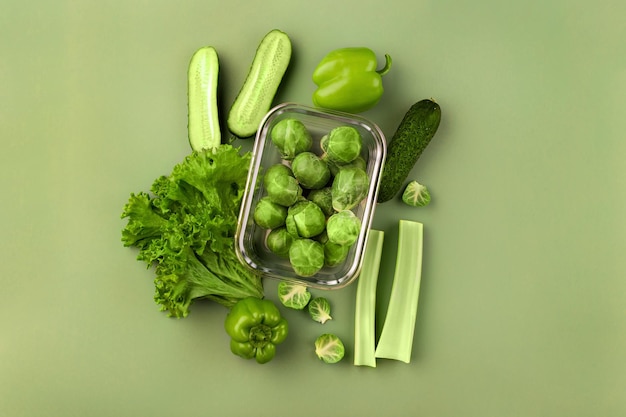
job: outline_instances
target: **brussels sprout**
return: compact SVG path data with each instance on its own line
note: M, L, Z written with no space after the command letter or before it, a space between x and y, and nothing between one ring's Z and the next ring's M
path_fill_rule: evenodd
M328 243L328 238L326 230L323 231L323 232L313 238L315 240L319 242L324 245L327 241Z
M330 159L340 164L349 163L353 161L360 155L362 146L362 139L361 135L357 129L351 126L341 126L333 129L328 135L327 143L325 144L326 152Z
M285 224L288 211L286 207L275 203L266 196L260 199L255 208L253 214L253 218L256 224L263 228L270 229L282 226Z
M308 238L316 236L323 232L325 228L326 218L320 207L316 204L308 200L304 200L296 203L288 208L287 214L285 222L288 232L295 237L299 237Z
M286 227L282 226L271 230L266 238L266 244L269 250L279 256L287 258L289 253L289 249L294 239L292 235L287 232Z
M332 191L331 187L326 187L310 191L307 198L319 206L326 216L331 216L334 212L332 204Z
M406 204L411 206L420 207L428 205L430 203L431 197L429 192L426 186L421 184L416 181L411 181L406 187L402 195L402 201Z
M324 187L329 181L331 174L326 162L312 152L302 152L295 157L292 162L292 170L295 177L303 187L310 189L318 189Z
M278 285L278 297L280 301L284 306L292 309L301 310L305 308L311 299L311 294L306 286L286 281L280 281Z
M271 140L277 147L283 158L287 160L292 160L298 153L310 150L312 146L312 137L302 122L296 119L288 118L280 121L273 127L270 133Z
M347 164L341 165L341 169L346 168L352 167L359 168L365 171L367 170L367 163L364 158L360 156L351 162Z
M287 207L293 205L299 198L302 194L302 189L295 177L288 175L273 174L275 175L271 175L270 180L265 181L267 195L273 202Z
M324 265L324 250L322 244L312 239L296 239L292 244L289 250L289 260L293 269L297 275L305 277L311 276L318 272Z
M351 245L355 243L358 237L360 231L361 225L360 219L350 210L343 210L329 217L327 224L326 231L329 241L341 245Z
M329 158L328 154L324 153L325 154L322 154L321 158L327 165L329 169L331 176L335 176L338 172L341 167L341 165L334 161Z
M280 176L284 175L293 177L293 173L289 167L280 163L277 163L268 168L265 173L263 181L266 188L273 181L276 176Z
M345 349L341 340L335 334L323 334L316 339L315 344L315 352L319 359L323 360L326 363L331 364L339 362L344 357Z
M332 203L333 207L336 211L349 210L357 206L367 195L369 187L369 178L366 172L359 168L352 167L339 170L332 183Z
M325 265L331 267L335 266L339 264L345 260L350 249L351 245L344 245L338 244L330 241L324 242L324 247Z
M330 303L326 298L322 297L318 297L313 299L309 302L308 307L309 313L312 319L322 324L323 324L327 321L332 319L330 312Z
M359 168L365 171L367 170L367 162L360 156L351 162L346 164L338 164L335 162L329 160L331 159L326 159L327 164L329 167L332 176L336 176L340 169L353 168Z

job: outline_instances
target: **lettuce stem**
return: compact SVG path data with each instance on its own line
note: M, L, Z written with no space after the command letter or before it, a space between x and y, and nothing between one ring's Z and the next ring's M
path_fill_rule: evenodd
M384 237L384 232L376 230L370 230L363 258L363 263L357 286L355 316L355 334L354 357L354 365L376 367L375 350L375 311L377 284Z
M406 363L410 362L417 311L420 285L421 280L423 242L423 223L401 220L399 226L398 249L394 277L387 313L381 334L375 353L375 357L398 360Z

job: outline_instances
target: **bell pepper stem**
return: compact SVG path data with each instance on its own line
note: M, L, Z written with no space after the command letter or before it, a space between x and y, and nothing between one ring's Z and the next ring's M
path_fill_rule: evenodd
M385 64L383 68L379 70L376 71L378 74L382 76L386 74L391 68L392 64L392 60L390 56L391 55L385 54Z

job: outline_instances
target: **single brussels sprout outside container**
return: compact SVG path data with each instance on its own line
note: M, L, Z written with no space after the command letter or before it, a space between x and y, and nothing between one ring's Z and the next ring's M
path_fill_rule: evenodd
M308 107L290 103L285 103L275 107L266 115L256 135L247 184L244 192L236 236L236 252L240 261L264 277L296 282L309 287L324 289L341 289L355 280L360 271L365 243L375 208L380 178L386 154L386 142L383 134L376 125L361 116ZM351 246L329 241L326 228L328 219L341 210L350 210L361 223L356 240ZM319 161L325 162L330 172L329 180L318 189L307 188L321 185L298 180L296 174L303 179L302 170L305 174L322 166ZM295 178L302 192L280 192L282 182L287 183L286 177ZM328 143L324 152L321 138L333 139L330 153L335 157L343 151L345 155L341 160L330 164ZM260 208L256 208L264 197L274 204L278 201L291 204L295 196L295 203L284 206L287 210L283 225L279 225L284 212L264 200ZM353 139L355 130L361 137L360 151L354 158L348 154L359 144ZM306 161L306 155L294 163L296 157L306 151L316 156ZM256 222L254 213L258 210L262 226ZM291 257L290 252L296 252L297 256ZM337 129L346 126L353 129ZM347 192L347 198L339 195ZM316 175L308 175L312 180ZM306 140L310 136L311 144ZM269 200L270 194L275 200ZM288 246L289 254L285 255Z
M330 303L327 298L323 297L316 297L311 300L308 305L308 310L310 315L313 320L322 324L326 323L328 320L332 320Z
M424 207L430 203L431 197L428 188L417 181L413 180L408 183L402 195L402 200L405 204L416 207Z
M303 310L308 304L312 296L311 292L308 290L307 286L287 281L281 281L278 285L278 297L280 301L285 307L297 310Z
M342 360L345 354L345 348L343 343L339 337L333 334L327 333L319 336L315 342L315 352L318 358L328 364L333 364Z

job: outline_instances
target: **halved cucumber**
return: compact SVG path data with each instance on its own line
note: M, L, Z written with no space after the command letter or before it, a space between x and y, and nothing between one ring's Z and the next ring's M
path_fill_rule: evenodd
M270 109L274 97L290 62L292 49L290 38L282 31L276 29L269 32L262 40L258 47L253 61L246 79L229 112L227 122L230 132L241 138L251 137L256 133L263 118Z
M193 151L199 151L211 148L217 148L221 143L221 135L218 115L217 92L219 65L217 52L213 47L207 46L196 51L191 59L188 70L188 130L189 142Z

